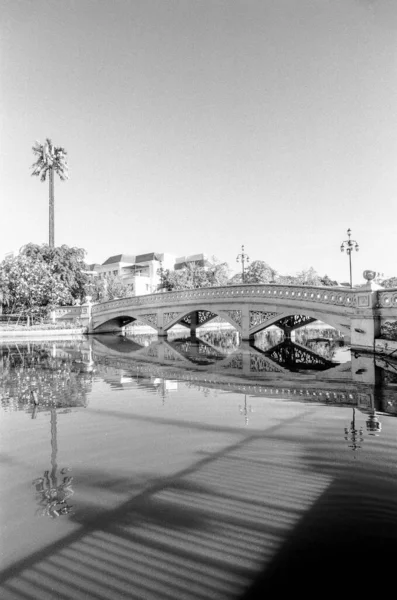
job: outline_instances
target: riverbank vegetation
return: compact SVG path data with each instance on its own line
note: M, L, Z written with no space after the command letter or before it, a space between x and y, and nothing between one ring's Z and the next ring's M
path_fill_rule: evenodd
M88 279L86 272L87 268L84 261L85 251L80 248L72 248L65 245L55 248L51 248L47 245L28 244L22 248L17 256L4 259L0 265L0 291L3 314L16 314L22 317L28 317L34 321L42 321L49 317L51 310L58 306L69 306L75 304L79 304L84 301L87 289Z

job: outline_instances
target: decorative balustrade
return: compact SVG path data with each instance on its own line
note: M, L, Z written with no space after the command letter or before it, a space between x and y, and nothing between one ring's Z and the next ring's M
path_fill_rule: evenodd
M160 307L169 306L185 302L198 301L211 301L228 299L232 300L255 299L262 298L268 300L279 300L295 302L308 302L342 306L352 308L357 306L357 293L362 294L364 290L342 290L335 288L331 288L304 286L280 286L272 284L270 285L252 285L230 286L215 288L200 288L192 290L178 291L159 294L153 294L120 299L106 302L93 306L92 311L94 315L99 313L111 311L118 308L149 306L156 306Z
M397 307L397 288L391 288L386 290L378 291L378 305L380 308L384 308Z

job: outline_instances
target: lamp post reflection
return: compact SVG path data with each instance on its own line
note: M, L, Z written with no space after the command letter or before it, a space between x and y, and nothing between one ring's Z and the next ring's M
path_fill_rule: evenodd
M241 406L240 404L239 408L240 414L244 415L245 421L245 425L247 425L249 420L248 418L248 414L253 412L252 408L251 406L247 406L247 397L245 394L244 399L244 406Z
M368 417L366 421L366 428L369 435L373 436L377 436L380 434L382 427L381 423L378 418L374 409L373 411Z
M161 396L162 400L162 404L164 407L166 399L169 395L170 390L178 390L178 385L176 381L163 378L155 378L153 382L154 386L156 387L157 393Z
M345 440L350 442L349 447L354 451L359 448L361 448L360 442L364 442L363 434L363 430L361 426L360 429L356 429L355 414L355 408L353 408L353 416L349 428L345 428Z
M35 485L39 507L38 513L42 516L54 518L71 513L72 508L67 501L74 493L72 486L73 477L66 474L71 471L68 467L60 469L61 480L59 484L58 479L58 472L57 455L58 451L57 436L57 409L51 406L51 471L45 470L43 476L33 480L33 485Z

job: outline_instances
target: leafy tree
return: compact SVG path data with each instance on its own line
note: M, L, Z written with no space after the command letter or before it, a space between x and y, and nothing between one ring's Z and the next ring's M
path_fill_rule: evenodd
M380 284L382 287L389 288L397 288L397 277L392 277L382 281Z
M228 282L228 285L235 285L242 284L242 275L241 273L237 273L231 277Z
M55 147L52 143L51 139L47 138L44 144L36 141L32 149L37 161L32 166L32 176L38 176L42 182L45 182L48 174L49 184L49 244L50 248L54 248L54 174L58 175L62 181L68 179L68 167L66 158L67 153L63 147Z
M162 274L163 283L161 288L168 291L222 286L227 284L229 275L229 268L226 262L221 262L213 257L211 266L207 267L203 267L195 263L189 263L182 269L173 271L169 270L164 270ZM160 274L160 270L157 272Z
M36 260L44 262L49 266L52 274L66 285L71 295L71 303L74 301L84 301L86 294L86 289L88 281L87 270L87 266L85 262L85 250L80 248L64 245L54 248L46 244L40 245L29 243L21 249L20 253Z
M49 265L44 261L22 254L15 257L5 259L0 266L0 277L1 287L5 292L7 299L6 312L37 317L48 316L50 310L56 306L72 304L72 297L70 291L65 282L53 274Z
M245 283L252 283L265 284L274 282L277 275L277 272L265 262L260 260L255 260L250 264L245 273Z
M327 276L329 275L326 275L320 279L320 284L324 286L337 286L339 285L337 281L336 280L332 280Z
M93 281L89 286L91 296L93 302L101 302L131 296L133 292L133 288L131 284L126 283L119 275L107 274L102 278L95 277Z
M308 268L310 269L303 270L295 275L283 275L278 278L278 283L283 284L316 286L320 286L322 285L320 277L313 267Z

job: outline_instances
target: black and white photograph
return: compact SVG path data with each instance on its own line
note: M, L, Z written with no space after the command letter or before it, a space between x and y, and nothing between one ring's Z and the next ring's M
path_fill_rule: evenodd
M0 600L344 600L393 593L397 546L397 0L0 0Z

